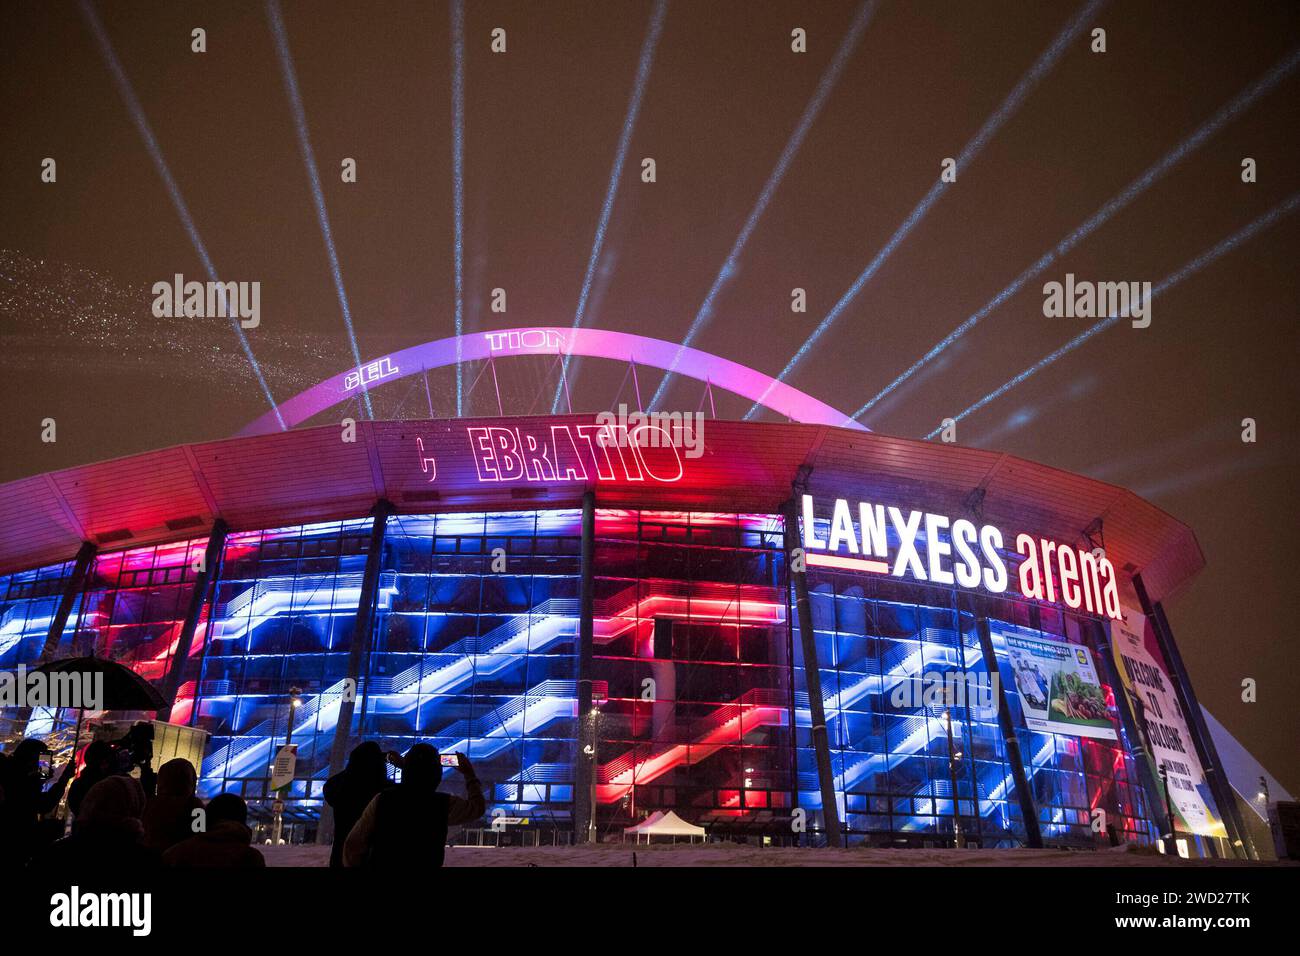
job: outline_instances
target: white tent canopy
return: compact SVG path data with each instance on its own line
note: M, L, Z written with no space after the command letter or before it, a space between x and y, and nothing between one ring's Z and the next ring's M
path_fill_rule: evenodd
M648 842L653 836L663 836L675 838L682 836L688 837L692 842L697 837L703 839L707 833L704 828L685 821L671 811L665 812L657 811L639 823L623 830L625 834L632 833L638 841L643 835Z
M624 828L624 833L634 833L642 831L646 827L652 825L664 817L664 811L655 811L654 813L634 825Z

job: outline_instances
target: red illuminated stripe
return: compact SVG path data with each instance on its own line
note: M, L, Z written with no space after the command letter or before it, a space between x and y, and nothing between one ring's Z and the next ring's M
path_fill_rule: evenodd
M888 562L816 553L808 553L805 560L808 565L850 570L856 570L887 574L891 572Z

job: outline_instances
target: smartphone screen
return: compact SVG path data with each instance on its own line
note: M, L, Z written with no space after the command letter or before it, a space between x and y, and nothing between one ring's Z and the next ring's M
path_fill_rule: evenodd
M43 754L38 757L38 768L41 778L48 779L52 774L52 765L50 755Z
M459 764L458 756L455 754L440 754L440 762L443 767L457 768Z

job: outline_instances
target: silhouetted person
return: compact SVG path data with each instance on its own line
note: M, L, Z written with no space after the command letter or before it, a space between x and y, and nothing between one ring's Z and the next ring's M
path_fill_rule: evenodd
M142 844L143 825L141 820L146 798L139 780L123 775L111 775L95 784L84 796L70 835L51 844L33 856L31 868L44 875L65 877L145 871L158 867L159 855Z
M156 775L149 764L152 758L151 742L146 742L145 749L138 753L129 752L124 746L116 746L110 741L94 740L87 746L83 756L83 766L68 791L68 806L75 820L80 811L81 804L89 790L99 782L113 775L130 775L137 766L140 772L139 781L147 799L152 797L156 790Z
M86 747L82 768L68 791L68 807L74 818L78 816L84 798L95 784L117 773L117 756L109 743L101 740L94 740Z
M52 752L40 739L32 738L20 742L11 753L0 759L0 788L3 792L3 800L0 804L0 864L7 868L24 865L40 844L40 817L56 808L70 779L73 763L69 761L49 789L45 789L46 777L41 768L41 757Z
M323 792L324 799L334 810L334 838L330 856L330 867L343 866L343 850L345 841L371 800L379 793L393 786L387 775L387 759L379 744L367 740L351 751L346 768L327 780Z
M193 765L185 758L174 758L161 766L157 776L157 794L147 801L143 817L145 844L160 852L194 835L194 811L203 807L202 801L196 797L197 774Z
M265 860L260 851L251 846L252 833L247 824L247 803L235 793L224 793L213 798L205 808L206 832L196 834L174 845L162 855L164 865L170 867L265 868Z
M373 797L344 845L344 866L388 868L443 866L448 826L466 823L482 816L485 806L482 790L471 764L464 754L457 754L458 768L465 777L467 800L438 791L442 772L439 752L431 745L420 743L411 747L401 762L402 779L400 784Z

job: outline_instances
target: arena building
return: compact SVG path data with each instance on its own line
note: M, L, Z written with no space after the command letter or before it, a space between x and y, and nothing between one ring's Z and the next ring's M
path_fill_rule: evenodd
M1204 565L1193 531L1127 490L992 451L872 434L816 400L732 363L635 336L545 329L445 340L352 369L285 404L236 438L177 447L28 478L0 486L0 669L92 653L128 664L174 703L153 718L205 731L199 795L238 791L265 821L278 800L295 839L313 838L325 783L362 737L399 752L421 739L474 760L500 832L553 841L612 839L654 811L670 811L716 835L786 843L1099 847L1119 842L1156 843L1172 827L1182 853L1220 857L1255 854L1162 608ZM383 380L512 349L619 357L631 338L638 363L680 368L798 420L782 424L707 419L698 458L684 454L654 420L622 427L597 414L338 422L337 406ZM77 713L7 711L6 737L66 735ZM296 746L297 764L283 791L271 791L273 758L286 742ZM301 424L334 408L331 424Z

